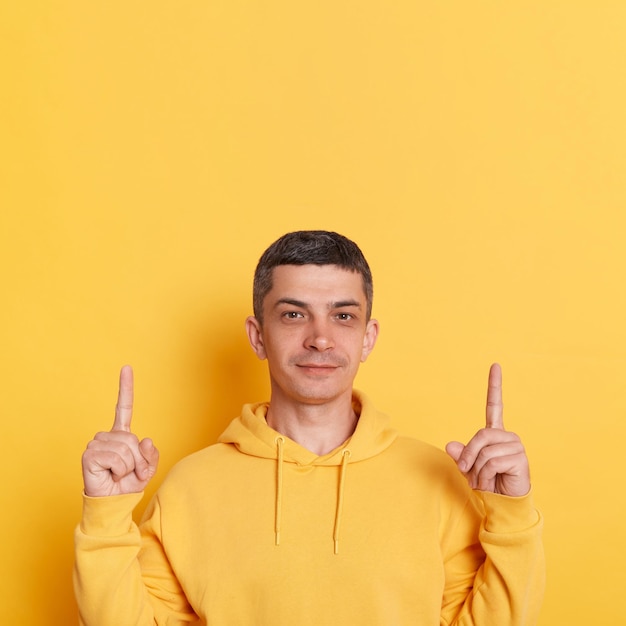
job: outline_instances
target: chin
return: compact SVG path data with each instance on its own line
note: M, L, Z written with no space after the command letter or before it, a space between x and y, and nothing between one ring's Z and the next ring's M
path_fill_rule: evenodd
M351 396L352 390L351 386L347 388L330 387L321 385L309 384L311 385L305 385L296 389L292 390L292 397L303 403L316 404L323 404L334 400L343 395L349 393Z

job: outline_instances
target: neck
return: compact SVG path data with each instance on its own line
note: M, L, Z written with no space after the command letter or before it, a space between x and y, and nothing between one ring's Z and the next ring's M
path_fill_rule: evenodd
M333 401L320 404L285 402L273 394L266 417L268 425L278 432L288 437L303 447L319 456L325 455L343 444L353 433L359 420L352 406L352 398L351 393L348 397L343 396Z

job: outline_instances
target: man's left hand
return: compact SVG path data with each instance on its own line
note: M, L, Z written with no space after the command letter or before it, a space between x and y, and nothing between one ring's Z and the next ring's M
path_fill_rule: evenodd
M496 363L490 366L486 413L486 427L478 431L466 445L455 441L447 444L446 451L455 461L460 470L466 477L471 488L513 497L526 495L530 489L529 465L524 447L516 434L505 430L503 421L502 386L502 374L500 366Z

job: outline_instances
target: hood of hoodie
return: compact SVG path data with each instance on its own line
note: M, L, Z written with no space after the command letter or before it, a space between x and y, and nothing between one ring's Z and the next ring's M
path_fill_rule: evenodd
M339 477L336 498L336 507L332 539L335 554L339 554L339 539L348 466L378 455L390 446L397 436L396 431L389 427L389 420L387 416L377 411L364 394L354 391L352 401L354 411L359 417L355 431L349 439L336 449L323 456L318 456L267 425L266 418L269 403L249 404L244 406L240 417L233 420L217 441L233 445L243 454L276 461L275 506L274 534L276 547L280 545L282 518L283 498L289 496L283 494L283 466L290 463L302 466L336 466Z
M243 407L241 416L233 420L219 438L218 442L233 444L241 452L247 455L270 459L278 459L277 439L282 438L282 461L289 463L295 463L302 466L312 465L321 466L340 466L343 461L343 452L348 448L350 452L350 464L358 462L377 455L390 446L397 436L397 432L389 426L389 418L377 410L364 394L355 390L353 394L353 409L359 417L355 431L346 442L334 450L323 456L319 456L269 427L266 420L269 403L248 404Z

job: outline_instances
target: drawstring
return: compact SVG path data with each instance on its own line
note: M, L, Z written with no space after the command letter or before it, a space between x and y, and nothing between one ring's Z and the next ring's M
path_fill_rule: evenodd
M277 547L280 543L281 517L282 511L282 494L283 472L283 450L284 438L279 436L274 440L277 445L277 465L276 488L275 528L275 544Z
M281 435L275 439L277 447L276 497L275 512L275 545L280 546L280 539L282 508L283 476L283 445L285 440ZM350 450L346 449L342 453L342 460L339 479L337 503L333 535L334 549L334 553L338 555L339 549L339 535L341 519L343 508L345 479L346 475L347 467L351 454Z
M334 553L338 555L339 549L339 534L342 510L343 510L344 488L346 472L349 459L351 455L350 450L346 449L342 453L342 460L339 483L335 522L333 535L334 545Z

